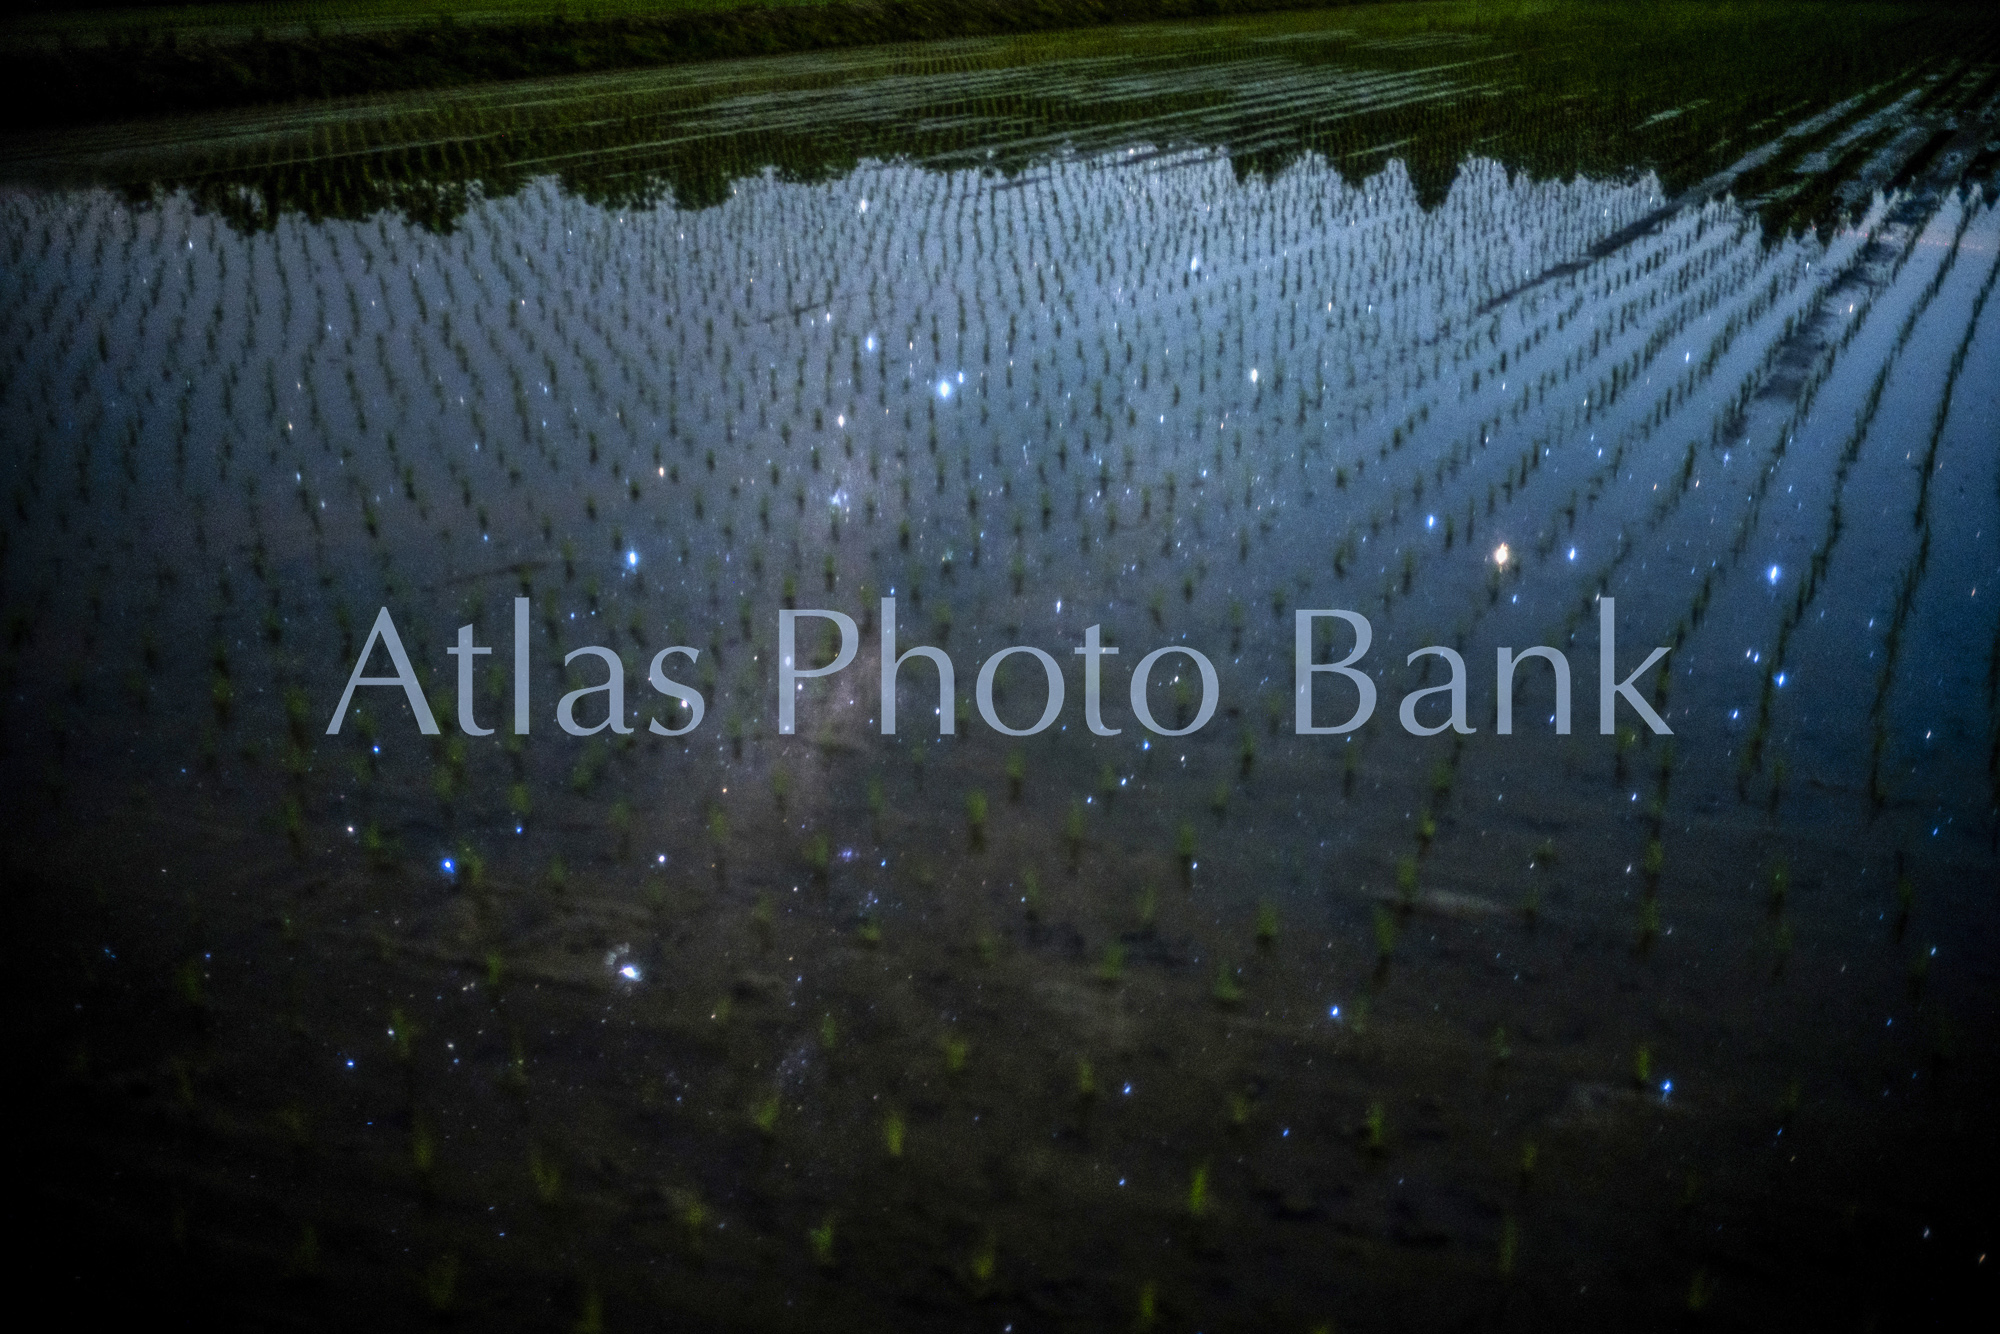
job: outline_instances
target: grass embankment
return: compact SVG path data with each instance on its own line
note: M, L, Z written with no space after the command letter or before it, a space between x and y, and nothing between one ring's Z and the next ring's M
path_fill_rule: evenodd
M218 21L225 11L205 6L201 23L187 31L76 17L76 23L40 28L35 42L13 41L0 55L0 71L18 94L16 127L43 127L294 101L895 42L1041 31L1119 23L1329 7L1349 0L838 0L832 3L734 5L716 0L665 0L642 12L633 0L616 1L607 11L574 16L560 11L529 16L464 7L466 22L446 14L403 25L371 10L334 29L316 25L247 28Z

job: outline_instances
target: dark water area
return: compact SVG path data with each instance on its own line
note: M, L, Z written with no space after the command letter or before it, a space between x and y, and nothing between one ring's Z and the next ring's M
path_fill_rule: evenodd
M254 1327L1193 1329L1911 1327L1991 1291L2000 671L2000 73L1991 26L1966 9L1665 6L1651 12L1384 5L1313 15L792 57L10 140L0 195L0 554L10 934L28 962L14 1016L41 1281L81 1311L185 1312ZM1374 714L1353 730L1303 734L1294 656L1339 663L1356 634L1365 617ZM421 690L346 686L385 611ZM797 620L798 666L852 660L779 708L783 610L841 612ZM1315 672L1303 708L1324 729L1357 710L1354 680ZM900 667L895 736L882 735L885 600L900 650L938 648ZM1503 736L1495 654L1545 645L1567 664L1523 660ZM1089 629L1104 647L1099 735L1085 710ZM1603 626L1615 615L1610 719L1601 731Z

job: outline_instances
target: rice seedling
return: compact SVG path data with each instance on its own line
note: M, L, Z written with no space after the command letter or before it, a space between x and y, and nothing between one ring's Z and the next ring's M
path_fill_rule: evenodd
M1089 1059L1079 1057L1076 1062L1074 1074L1075 1097L1081 1102L1087 1104L1097 1097L1098 1087L1093 1067Z
M1386 1109L1380 1101L1371 1103L1366 1110L1360 1131L1361 1144L1364 1150L1374 1156L1381 1156L1387 1152L1387 1130Z
M1021 875L1021 901L1025 915L1030 922L1039 921L1044 910L1044 897L1038 874L1033 868L1023 868Z
M1157 1283L1150 1280L1141 1285L1136 1298L1132 1328L1140 1334L1156 1328L1159 1318L1159 1300Z
M891 1159L900 1159L903 1154L907 1130L906 1123L898 1112L891 1110L885 1114L882 1120L882 1133L885 1152Z
M1767 896L1770 912L1775 915L1783 911L1790 888L1790 875L1788 865L1781 859L1770 867L1767 874Z
M1387 907L1378 904L1373 909L1372 924L1378 964L1385 966L1393 955L1399 932L1397 918Z
M1236 1006L1242 1001L1244 994L1243 989L1236 979L1236 970L1226 959L1218 963L1214 982L1210 992L1212 998L1217 1004L1226 1008Z
M967 1260L965 1270L968 1289L975 1300L983 1298L991 1289L997 1273L997 1235L989 1228L983 1241Z
M985 845L989 805L985 792L975 789L966 796L966 808L969 830L969 841L974 850L982 849Z
M554 1207L561 1198L563 1178L559 1163L539 1145L531 1145L527 1162L529 1178L537 1200L545 1207Z
M410 1139L410 1152L412 1165L427 1191L436 1165L436 1139L427 1118L420 1114L413 1118Z
M818 1226L808 1230L807 1238L813 1262L823 1270L831 1270L835 1265L835 1216L829 1213Z
M461 1262L456 1254L447 1252L434 1258L426 1268L421 1285L428 1305L435 1312L444 1313L453 1310L456 1303Z
M317 1231L311 1223L301 1224L300 1233L286 1265L286 1277L295 1281L308 1281L320 1278L322 1265L321 1247Z
M1157 890L1150 882L1142 887L1134 902L1134 912L1138 931L1142 934L1149 934L1154 931L1157 921L1159 904Z

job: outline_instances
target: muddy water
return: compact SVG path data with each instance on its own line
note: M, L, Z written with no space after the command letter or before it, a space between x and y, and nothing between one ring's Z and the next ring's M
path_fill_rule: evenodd
M1460 50L1494 37L1349 29L1212 40L1100 96L1242 98L1218 111L1157 106L1059 135L933 125L935 151L725 174L699 199L684 161L624 194L547 171L425 180L225 170L213 124L25 166L5 195L7 774L13 805L58 1271L160 1299L312 1322L1241 1328L1763 1320L1804 1307L1889 1321L1985 1273L1983 1101L1991 1086L1994 589L2000 552L1991 79L1941 55L1735 125L1729 146L1553 172L1525 130L1431 168L1310 138L1300 108L1358 116L1476 99ZM875 69L659 115L679 124L835 121L877 96L918 108L969 65L1075 102L1082 75L963 49L910 76ZM1295 615L1338 607L1368 618L1375 715L1349 734L1296 734ZM1011 644L1044 649L1065 675L1065 706L1038 735L1003 735L978 709L979 667ZM790 606L854 618L852 665L800 687L794 735L777 720L779 611ZM400 690L367 685L330 736L343 685L387 607L441 731L426 737ZM590 645L621 661L624 731L565 735L556 702L607 677ZM1559 649L1572 678L1568 733L1545 662L1519 669L1512 735L1496 734L1495 650ZM1434 645L1463 659L1466 732L1409 733L1402 700L1451 678ZM950 700L928 660L902 667L896 736L881 735L884 598L899 638L950 657ZM1017 654L994 678L995 716L1024 731L1047 699L1041 668ZM1600 617L1616 605L1617 668L1646 702L1599 728ZM1217 678L1211 719L1191 656L1161 658L1141 721L1127 689L1139 658L1169 645L1205 654ZM530 729L513 729L516 599L526 599ZM1101 736L1084 721L1087 627L1106 645ZM665 648L667 672L703 695L696 729L646 674ZM274 154L327 130L280 117L247 137ZM462 704L451 646L467 623L484 656ZM1312 717L1348 718L1355 687L1322 674ZM1316 662L1350 651L1346 622L1307 628ZM799 656L831 659L830 620L805 618ZM1806 230L1773 219L1805 196L1833 200ZM1617 124L1673 124L1685 96ZM591 140L624 173L644 147Z

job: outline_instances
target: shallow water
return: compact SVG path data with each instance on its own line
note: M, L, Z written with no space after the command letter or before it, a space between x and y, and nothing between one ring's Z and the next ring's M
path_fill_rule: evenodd
M644 1322L659 1310L714 1326L1275 1327L1749 1321L1807 1308L1888 1318L1985 1275L1993 930L2000 401L1993 67L1962 51L1767 91L1770 116L1697 79L1593 106L1589 148L1549 143L1523 89L1589 77L1505 31L1409 31L1391 10L1154 32L1133 55L988 41L141 129L21 146L1 201L9 664L6 765L40 998L27 1013L53 1083L47 1200L103 1240L63 1265L298 1321ZM1377 709L1349 735L1294 734L1294 614L1334 607L1367 617ZM1038 736L1002 735L975 702L979 666L1010 644L1045 649L1066 675L1063 710ZM778 610L791 605L855 618L853 665L798 694L796 736L778 731ZM440 735L424 737L399 691L369 686L325 733L381 607L416 661ZM894 597L900 638L950 655L952 736L931 663L903 667L897 736L880 735L881 599ZM605 677L588 644L622 659L628 734L564 735L556 700ZM1670 648L1634 685L1673 732L1659 737L1628 702L1598 731L1601 600L1616 601L1617 678ZM1574 715L1560 736L1550 668L1522 666L1511 735L1496 735L1495 650L1565 653ZM1449 676L1437 644L1464 659L1467 733L1408 734L1398 705ZM1023 730L1047 698L1040 668L1018 655L996 677L995 716ZM1189 656L1159 662L1144 726L1125 686L1142 654L1194 648L1217 673L1211 720ZM645 677L668 647L706 709L694 731ZM515 598L529 600L531 731L513 735ZM1091 625L1113 646L1094 737L1076 648ZM464 623L490 648L463 706L449 646ZM1322 675L1313 718L1347 718L1354 687ZM801 619L799 654L829 660L829 621ZM1323 618L1309 647L1334 662L1352 632ZM1509 101L1510 129L1464 110Z

